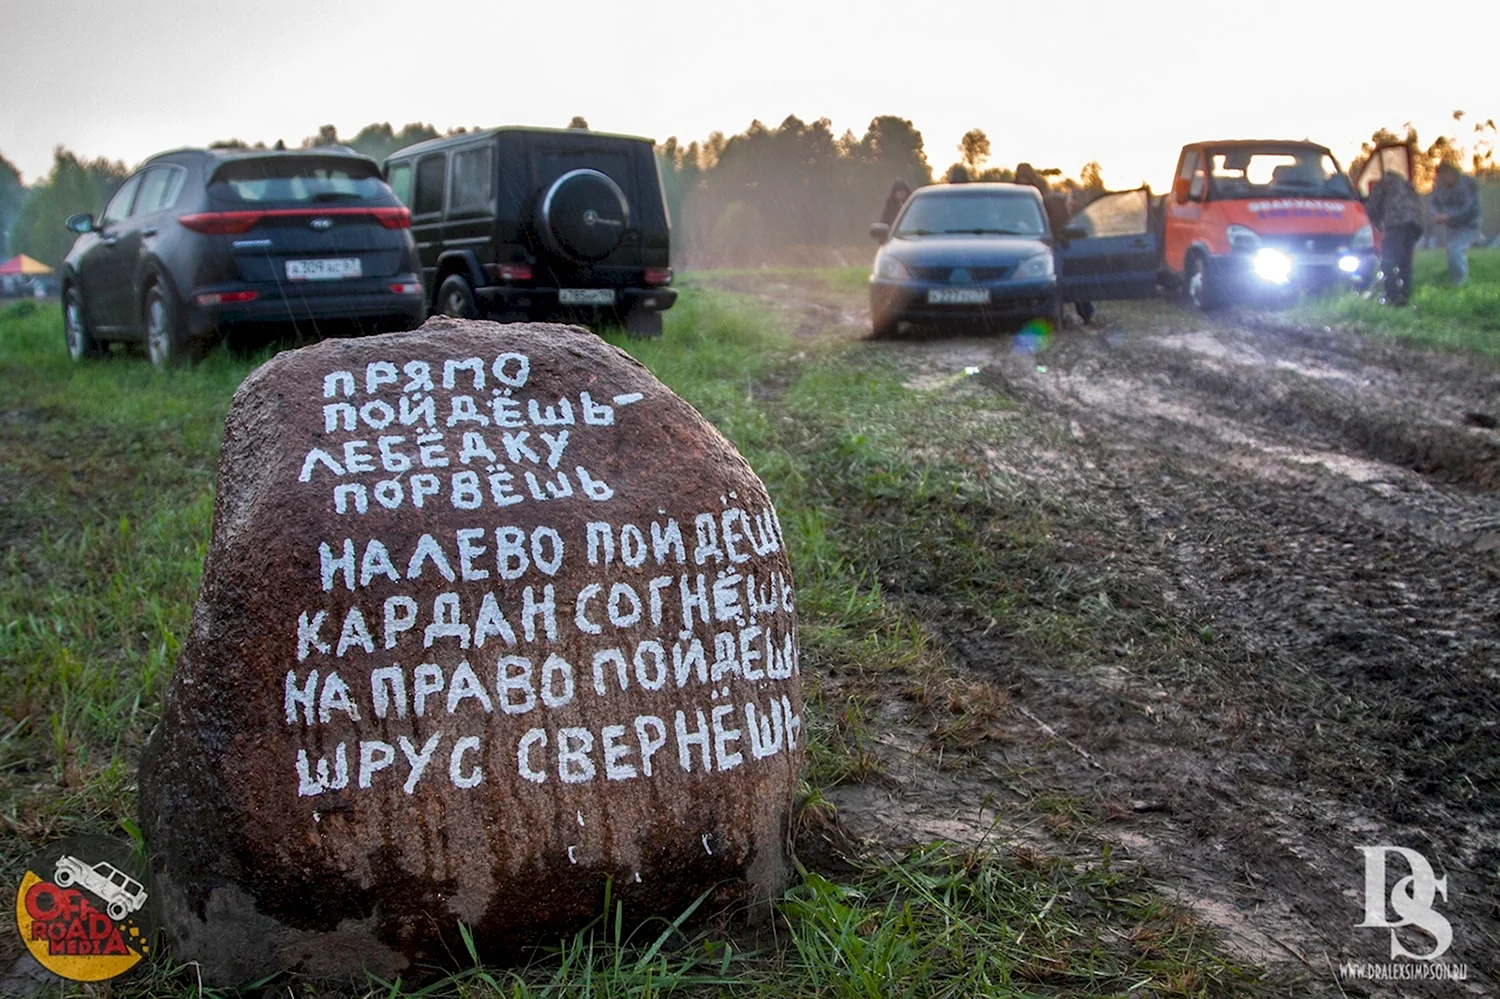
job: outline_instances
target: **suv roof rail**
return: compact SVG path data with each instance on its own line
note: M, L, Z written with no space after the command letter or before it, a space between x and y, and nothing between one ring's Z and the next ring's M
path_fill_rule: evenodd
M644 136L587 129L516 125L503 125L437 137L409 145L388 155L387 160L399 154L405 155L444 147L449 144L471 141L477 138L488 138L506 132L538 133L645 142L655 145L655 139Z

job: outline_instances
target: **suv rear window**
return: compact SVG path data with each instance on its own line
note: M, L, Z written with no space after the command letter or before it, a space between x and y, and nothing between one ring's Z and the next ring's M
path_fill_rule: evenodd
M348 157L271 157L242 159L222 164L214 171L209 187L209 194L216 199L252 203L312 203L372 200L390 193L374 164Z

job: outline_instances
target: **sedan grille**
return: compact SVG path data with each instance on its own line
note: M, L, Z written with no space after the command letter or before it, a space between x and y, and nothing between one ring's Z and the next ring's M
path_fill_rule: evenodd
M968 273L970 282L984 282L1001 280L1009 276L1013 268L1005 265L1005 267L972 267L964 268ZM947 282L952 281L952 273L956 268L948 266L936 267L928 267L908 266L910 272L917 280Z

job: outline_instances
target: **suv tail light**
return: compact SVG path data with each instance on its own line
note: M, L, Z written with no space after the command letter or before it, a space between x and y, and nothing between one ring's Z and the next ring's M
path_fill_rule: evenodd
M386 229L404 229L410 227L411 213L407 207L346 207L317 209L276 209L198 213L180 216L178 222L192 231L207 234L244 234L264 220L276 218L313 218L334 216L347 217L356 216L372 218Z
M673 275L671 268L647 268L644 272L644 283L649 286L665 286L671 283Z
M512 281L530 281L533 277L533 270L529 264L501 263L498 267L498 276L501 280Z
M196 302L201 306L208 306L248 302L256 299L258 294L255 290L244 291L200 294L196 296Z
M250 231L261 219L264 213L256 211L243 211L239 212L218 212L184 215L178 218L179 223L193 231L206 234L240 234Z
M411 221L411 211L405 207L383 207L370 209L369 213L386 229L406 229L410 227Z

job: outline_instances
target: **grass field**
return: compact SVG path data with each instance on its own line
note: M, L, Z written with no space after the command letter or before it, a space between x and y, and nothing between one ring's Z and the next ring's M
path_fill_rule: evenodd
M1298 308L1297 316L1307 322L1346 327L1370 334L1396 337L1433 347L1470 351L1492 357L1500 357L1500 247L1470 250L1471 280L1464 286L1453 288L1447 275L1446 254L1441 250L1418 250L1415 261L1415 286L1409 306L1404 309L1387 308L1374 300L1348 295L1312 300Z
M233 390L257 361L217 351L199 368L159 373L135 357L74 366L63 353L58 311L52 306L0 311L0 627L0 864L12 884L37 848L65 834L133 831L136 762L185 633L207 544L220 429ZM1038 569L1051 555L1044 508L984 484L947 459L913 457L913 426L939 434L964 404L914 393L863 348L792 346L767 316L730 295L710 293L689 281L660 341L619 341L733 440L768 484L786 528L797 580L813 738L801 813L805 821L827 821L823 789L873 772L859 678L895 672L931 693L962 681L922 625L883 598L879 569L905 545L944 551L942 587L983 603L1048 654L1063 657L1097 640L1098 616ZM618 910L602 902L599 923L518 969L472 968L414 990L371 982L388 994L474 996L729 994L747 996L1236 996L1272 993L1261 972L1226 960L1210 934L1085 834L1054 858L995 846L962 850L938 846L840 874L806 871L781 903L772 929L757 934L716 923L649 924L632 939ZM1036 594L995 590L1011 571L965 539L989 529L1003 530L1021 580L1040 579ZM193 970L166 965L113 994L200 995ZM951 698L946 732L961 746L966 726L991 724ZM852 269L829 274L835 288L860 279Z

